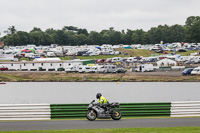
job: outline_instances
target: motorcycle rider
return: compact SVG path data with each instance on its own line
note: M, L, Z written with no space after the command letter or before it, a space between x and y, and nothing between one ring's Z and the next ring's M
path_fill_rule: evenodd
M109 105L108 99L107 101L107 98L104 98L101 93L97 93L96 95L96 99L97 98L99 103L101 107L105 109L105 113L109 113L108 112L107 106Z

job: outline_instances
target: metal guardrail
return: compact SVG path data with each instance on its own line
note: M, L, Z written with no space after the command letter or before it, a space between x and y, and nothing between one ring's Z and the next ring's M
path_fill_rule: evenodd
M50 104L0 104L0 120L50 120L51 113L50 112Z
M195 116L200 116L200 101L189 101L185 102L172 102L171 105L171 117L186 117L190 116L188 117Z
M171 103L121 103L120 105L123 118L124 117L132 117L132 116L136 117L140 117L157 116L170 116L170 111ZM85 116L87 109L88 104L51 104L51 118L54 119L60 119L77 118L81 118L85 117Z
M41 120L60 119L81 118L85 118L85 115L87 111L87 108L88 104L0 104L0 120ZM189 101L183 102L185 101L181 102L174 102L152 103L121 103L120 105L123 118L124 117L155 117L160 116L179 117L183 117L200 116L200 101Z

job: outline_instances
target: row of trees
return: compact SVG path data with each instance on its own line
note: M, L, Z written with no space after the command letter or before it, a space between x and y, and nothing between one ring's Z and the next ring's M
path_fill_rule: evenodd
M133 30L127 29L127 31L121 30L123 31L117 31L112 27L107 30L102 30L101 32L91 31L89 34L86 29L82 29L72 26L65 26L60 30L56 30L51 28L43 31L39 28L34 27L29 33L22 31L17 31L14 26L9 27L7 31L4 32L8 34L0 39L7 45L14 45L12 46L19 45L31 44L42 45L56 44L65 45L82 45L87 44L91 45L110 44L153 44L160 43L160 41L164 41L165 43L180 42L193 42L195 43L200 42L200 16L192 16L188 17L184 26L176 24L171 26L165 25L161 25L152 28L147 32L141 29Z

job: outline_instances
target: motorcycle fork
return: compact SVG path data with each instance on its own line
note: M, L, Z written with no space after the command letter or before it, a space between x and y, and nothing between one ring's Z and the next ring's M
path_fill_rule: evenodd
M95 112L93 108L91 111L91 115L93 115Z

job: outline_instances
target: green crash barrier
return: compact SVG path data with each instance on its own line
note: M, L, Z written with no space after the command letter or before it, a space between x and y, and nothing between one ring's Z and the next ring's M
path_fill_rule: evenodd
M120 104L122 115L122 117L145 117L164 116L170 116L170 113L171 103L166 102L168 103L122 103ZM84 118L87 111L87 108L88 104L52 104L50 105L51 111L51 119L61 119L78 118Z

